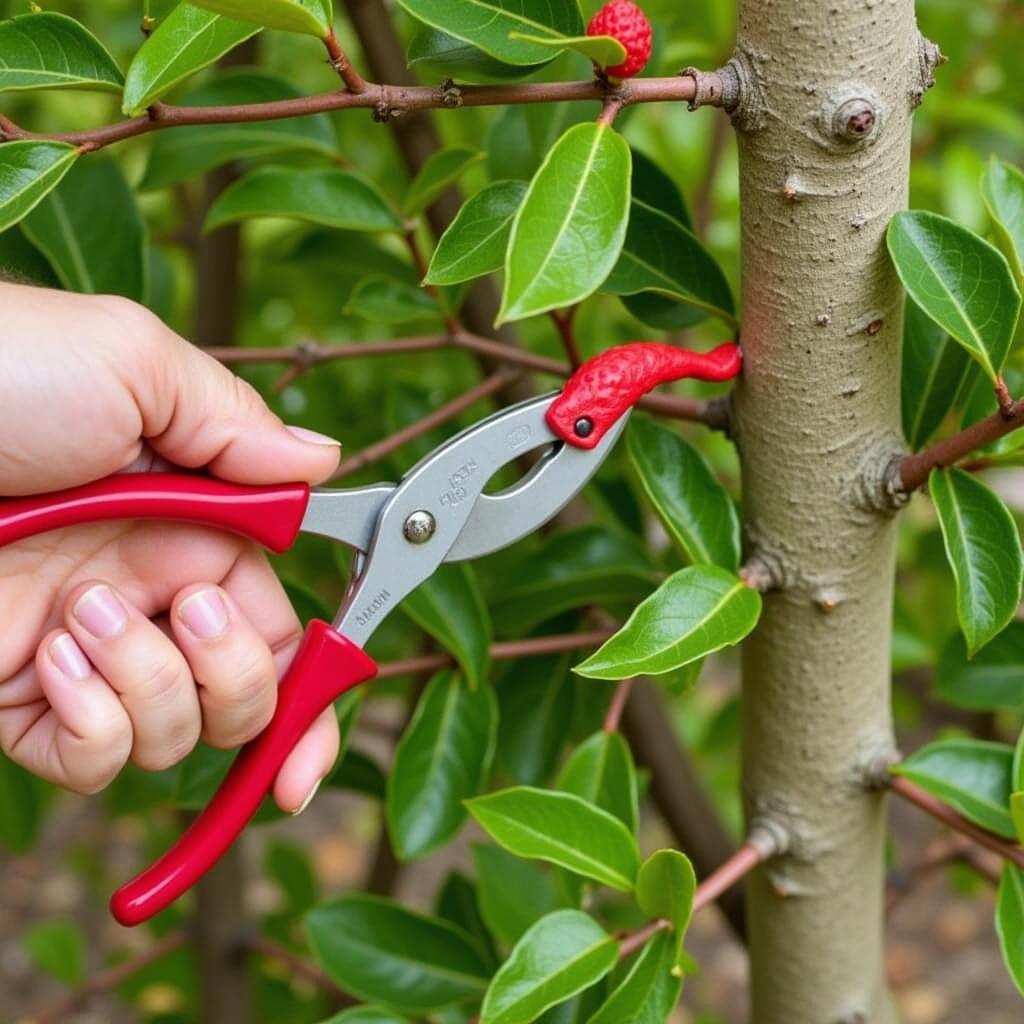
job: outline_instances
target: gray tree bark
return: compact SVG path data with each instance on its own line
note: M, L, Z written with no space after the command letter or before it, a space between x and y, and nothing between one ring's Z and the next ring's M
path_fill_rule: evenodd
M747 891L754 1024L889 1024L896 1019L882 970L885 798L870 786L871 767L893 751L890 711L890 629L894 571L894 520L880 499L884 466L901 449L899 407L902 292L885 250L885 226L907 201L912 113L930 79L936 53L919 38L911 0L742 0L730 99L740 147L744 374L736 395L735 428L743 465L745 527L753 575L770 587L761 624L745 646L743 712L744 797L749 823L767 820L786 830L790 851L756 873Z

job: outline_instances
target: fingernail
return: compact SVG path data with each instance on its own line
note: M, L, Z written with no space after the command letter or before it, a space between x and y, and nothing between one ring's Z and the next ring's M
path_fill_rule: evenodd
M86 592L78 601L73 610L74 617L90 634L99 639L107 639L117 636L125 630L127 623L127 613L119 598L109 586L99 585Z
M303 442L339 448L342 446L340 441L318 432L302 427L289 425L286 428L291 434Z
M309 806L315 797L324 779L320 779L315 784L305 800L298 808L291 812L291 816L296 817L302 814Z
M178 616L187 629L198 638L205 640L215 639L223 635L228 625L228 612L224 601L218 591L210 589L201 591L189 596L178 606Z
M74 639L70 634L64 633L56 637L52 642L49 649L50 659L62 674L75 681L85 681L92 673L92 668L88 660Z

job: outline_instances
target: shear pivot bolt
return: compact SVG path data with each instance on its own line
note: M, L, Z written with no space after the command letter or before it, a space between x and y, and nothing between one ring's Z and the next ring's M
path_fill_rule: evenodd
M406 540L413 544L422 544L430 540L436 531L436 521L433 515L425 510L418 510L408 516L403 525L403 534Z
M579 437L584 439L588 437L592 434L594 427L592 420L587 417L581 417L575 422L574 427L575 434Z

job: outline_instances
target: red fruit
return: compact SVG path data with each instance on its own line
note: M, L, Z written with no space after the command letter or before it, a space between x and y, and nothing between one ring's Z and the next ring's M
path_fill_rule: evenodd
M608 76L619 79L631 78L643 70L650 58L652 47L652 30L650 22L642 10L631 0L610 0L591 20L587 28L588 35L593 36L607 35L617 39L626 50L626 59L621 64L603 69Z

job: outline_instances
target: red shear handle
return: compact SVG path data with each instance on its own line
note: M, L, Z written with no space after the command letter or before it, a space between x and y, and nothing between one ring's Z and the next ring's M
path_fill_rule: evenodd
M278 553L289 548L298 534L309 500L309 488L305 484L259 487L238 485L199 476L158 474L128 474L108 478L85 486L41 496L0 500L0 546L59 528L118 519L152 518L197 523L241 534Z
M190 888L220 859L258 810L289 753L324 709L345 692L376 675L378 667L364 651L322 621L311 622L300 650L280 686L275 718L260 736L244 747L213 799L175 845L150 868L118 890L111 899L112 915L125 927L140 924L168 906Z
M609 428L641 397L659 384L686 378L694 378L709 381L724 381L736 376L742 367L742 354L738 344L726 343L705 354L662 343L638 342L615 347L584 363L571 377L560 395L549 408L546 418L551 430L567 443L579 448L592 449L599 443Z

